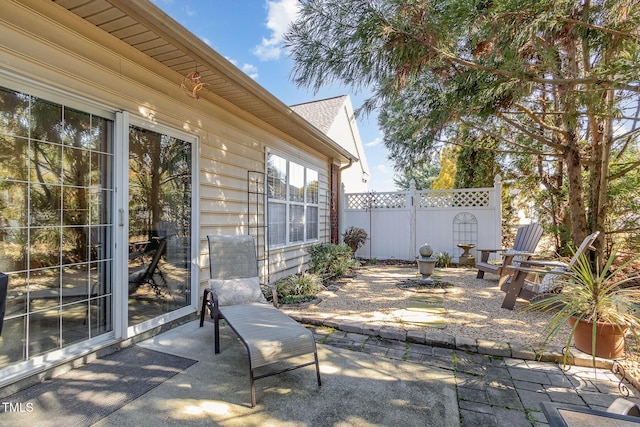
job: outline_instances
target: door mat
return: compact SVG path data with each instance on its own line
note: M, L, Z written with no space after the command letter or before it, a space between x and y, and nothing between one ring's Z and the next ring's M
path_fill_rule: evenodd
M4 398L4 401L12 403L14 407L25 408L17 419L23 425L50 426L54 427L89 426L93 424L156 387L168 379L196 363L197 361L136 346L131 346L75 369ZM8 417L12 418L15 414L0 406L0 425Z

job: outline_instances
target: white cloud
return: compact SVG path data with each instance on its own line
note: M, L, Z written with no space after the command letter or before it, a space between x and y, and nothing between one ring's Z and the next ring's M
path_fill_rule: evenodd
M365 144L366 147L374 147L380 145L383 141L382 137L380 135L373 140Z
M283 35L287 30L291 22L295 20L299 10L299 5L298 0L279 0L275 1L266 1L267 15L266 27L270 30L271 34L268 38L263 37L261 43L253 48L253 52L260 60L275 60L279 59L282 52Z
M197 15L197 12L193 9L187 5L184 9L187 16L192 17Z
M241 68L243 72L244 72L250 77L255 80L259 77L258 71L257 67L251 64L245 64L247 63L243 64Z
M246 74L250 77L255 80L259 77L258 70L258 68L252 64L249 64L245 63L240 66L237 61L231 58L227 57L225 57L226 59L239 68Z
M387 164L380 164L375 167L376 171L382 173L382 174L386 174L390 173L390 169Z

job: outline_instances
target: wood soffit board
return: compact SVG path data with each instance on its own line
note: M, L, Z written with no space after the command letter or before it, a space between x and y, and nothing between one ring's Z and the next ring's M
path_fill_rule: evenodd
M304 119L228 61L151 3L145 0L51 0L56 4L124 42L168 68L183 76L197 69L211 92L252 115L309 145L331 158L342 162L359 160Z

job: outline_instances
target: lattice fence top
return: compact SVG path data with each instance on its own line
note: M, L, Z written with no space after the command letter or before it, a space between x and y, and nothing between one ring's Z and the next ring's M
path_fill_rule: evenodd
M375 209L397 209L406 208L406 192L392 192L390 193L357 193L347 194L347 204L346 209L362 210Z
M420 195L418 207L427 208L471 207L488 207L490 203L490 190L473 190L459 191L435 190L437 191L421 192Z
M490 207L490 189L472 190L434 190L420 191L416 192L414 200L417 200L417 207L422 208L440 208L463 207ZM399 209L406 208L409 192L400 192L378 193L371 192L369 193L356 193L346 194L346 209L357 210L382 209Z

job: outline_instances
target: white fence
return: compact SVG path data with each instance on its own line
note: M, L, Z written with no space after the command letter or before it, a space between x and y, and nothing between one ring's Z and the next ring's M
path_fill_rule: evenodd
M463 250L456 245L463 243L469 243L477 246L470 251L478 260L477 249L493 249L501 247L501 176L496 176L493 188L416 191L413 182L408 192L364 193L344 193L341 225L346 229L351 226L363 228L369 234L366 244L357 251L356 256L363 258L414 260L418 254L419 247L426 243L430 244L435 253L447 252L456 263Z

